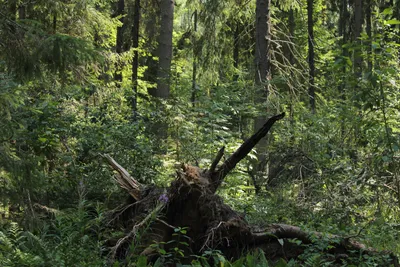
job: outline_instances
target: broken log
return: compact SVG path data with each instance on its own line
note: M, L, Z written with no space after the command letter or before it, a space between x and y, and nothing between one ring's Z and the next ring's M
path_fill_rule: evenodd
M120 165L110 156L106 154L102 156L107 160L109 164L117 173L115 173L114 178L116 181L120 186L122 188L128 191L128 192L135 200L139 200L141 197L141 192L143 188L143 185L142 185L135 179Z

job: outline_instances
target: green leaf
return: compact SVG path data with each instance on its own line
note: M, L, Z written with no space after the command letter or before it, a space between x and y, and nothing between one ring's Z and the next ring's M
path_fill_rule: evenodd
M276 267L287 267L287 264L285 260L284 259L280 259L275 266Z
M147 257L142 255L138 258L137 262L137 266L140 267L146 267L147 265Z
M396 25L400 24L400 21L396 19L393 19L385 21L385 24L388 25Z
M237 260L233 263L232 262L231 267L242 267L244 263L244 259L243 257Z
M46 143L48 139L44 137L40 137L39 139L38 137L38 141L42 143Z
M385 9L384 10L381 14L384 15L391 15L393 12L393 8L389 7Z
M249 253L246 257L246 260L247 266L254 266L255 264L255 259L254 255L250 254Z

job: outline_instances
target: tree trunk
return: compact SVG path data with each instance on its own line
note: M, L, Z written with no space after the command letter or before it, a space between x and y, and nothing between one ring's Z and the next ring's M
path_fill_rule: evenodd
M192 49L193 55L193 61L192 66L193 64L192 75L192 93L191 98L192 106L195 107L196 97L197 86L196 82L197 70L197 65L196 46L196 42L197 22L197 10L195 10L195 12L193 14L194 20L193 24L194 31L192 39L193 51Z
M400 20L400 1L396 1L396 3L394 3L393 10L393 16L396 20ZM400 38L397 33L395 39L396 43L400 43ZM400 48L397 49L398 57L398 61L400 61ZM398 32L400 28L400 25L393 25L396 27L397 31Z
M270 48L270 12L271 0L256 0L256 23L255 28L256 28L255 59L255 75L256 93L255 100L256 104L263 106L266 105L269 91L269 82L271 77ZM262 178L266 169L267 163L267 150L266 152L267 142L264 138L257 146L257 162L253 165L252 176L254 177L253 181L257 194L259 193L261 186L257 183L262 183ZM255 131L261 128L267 116L267 110L263 108L255 120L254 127Z
M309 74L309 91L310 105L312 113L315 113L316 109L315 100L315 76L314 45L314 31L313 10L313 0L307 0L307 4L308 26L308 52Z
M124 17L122 17L118 20L123 24L117 28L116 45L116 52L119 56L123 51L123 46L124 42L123 38L124 34ZM122 80L122 64L117 59L117 64L116 62L114 77L115 81L119 82L118 84L123 81ZM117 4L117 10L115 16L121 16L124 14L125 6L125 1L123 0L119 0Z
M172 55L172 41L173 27L174 5L174 0L161 0L160 5L161 15L160 26L161 24L160 31L158 49L159 63L157 75L157 89L156 96L163 99L168 99L170 92L170 75Z
M345 109L345 103L346 99L345 90L346 77L347 73L346 74L347 66L346 68L347 63L345 58L348 56L348 52L346 47L344 46L347 42L348 41L347 34L347 26L346 22L348 19L348 12L347 8L348 2L347 0L341 0L340 9L339 30L339 34L342 38L341 42L340 43L340 47L342 51L342 66L341 81L339 87L339 91L342 111L343 110ZM341 125L341 138L344 138L345 134L345 122L342 116Z
M139 45L140 13L140 0L135 0L133 11L133 16L132 39L132 46L134 50L134 53L132 61L132 81L133 89L132 87L133 92L132 101L132 111L133 119L137 118L136 117L137 109L137 104L138 82L138 76L139 56L138 49Z
M295 75L294 74L292 70L294 66L295 62L294 49L295 49L294 45L295 25L295 21L294 12L293 8L291 8L288 15L289 33L288 56L291 69L290 72L291 76ZM289 113L289 117L291 128L291 141L293 145L295 141L294 124L294 106L293 108L294 102L294 93L290 87L289 90L290 100Z
M235 23L235 29L233 39L233 65L235 69L235 73L239 66L239 60L240 42L240 31L241 27L240 21L236 20ZM239 76L236 72L235 74L233 80L236 81L238 80Z
M263 103L267 100L268 92L268 87L266 83L270 78L270 62L269 53L270 25L270 0L256 0L256 38L255 51L256 73L255 79L256 85L262 88L259 97Z
M371 27L372 19L372 11L371 13L372 8L372 4L371 0L367 0L366 7L365 17L366 23L366 32L368 36L367 44L368 50L367 62L368 66L368 70L371 74L373 66L372 65L372 57L373 59L372 52L372 25Z
M361 50L361 42L360 38L362 29L362 23L363 19L362 14L362 0L355 0L354 5L354 40L356 47L354 53L354 71L357 79L361 77L362 68L361 70L362 63Z
M9 1L8 2L8 7L7 5L8 11L9 19L14 22L16 21L17 9L17 1L15 0L11 0ZM15 25L13 23L9 23L10 32L14 34L15 34L16 30Z
M18 8L18 15L19 19L24 20L22 19L26 19L26 8L25 4L20 4L20 6Z

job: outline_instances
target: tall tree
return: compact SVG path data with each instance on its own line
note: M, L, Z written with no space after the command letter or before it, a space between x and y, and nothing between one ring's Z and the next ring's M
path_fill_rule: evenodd
M354 40L356 47L354 54L354 70L357 78L361 77L361 66L362 62L361 49L361 42L360 38L362 29L362 24L363 20L362 13L362 0L355 0L354 3Z
M140 0L135 0L134 6L133 9L133 16L132 39L132 46L134 50L134 52L132 62L132 82L133 88L132 106L133 118L137 117L136 116L137 107L138 77L139 55L138 50L139 44L140 10Z
M125 8L125 1L123 0L118 0L117 5L117 9L115 15L116 17L120 16L119 20L121 24L117 29L116 43L116 47L115 49L117 54L121 54L123 52L124 38L124 31L125 27L124 22L124 18L123 16ZM116 66L116 68L114 76L115 81L120 82L122 82L121 62L117 61Z
M372 19L372 11L371 13L372 7L372 2L371 0L367 0L366 5L365 19L366 21L366 32L368 36L368 45L367 43L368 51L368 59L367 57L368 71L371 72L372 70L372 25L371 27Z
M343 37L339 43L341 51L342 62L342 69L341 74L342 78L338 88L339 88L340 99L342 107L343 109L344 107L346 98L345 91L345 86L346 80L345 82L346 70L346 61L345 59L348 55L348 51L345 45L348 41L347 28L348 8L347 10L348 1L346 0L341 0L339 7L340 12L339 17L339 36ZM341 126L341 135L343 139L345 135L345 123L343 118L342 117Z
M309 88L308 92L309 94L311 111L314 113L316 108L315 105L315 76L314 43L314 30L313 11L314 7L313 0L307 0L308 30L308 52L309 74Z
M295 65L295 60L294 49L295 49L294 45L295 25L295 21L294 12L293 8L290 8L288 16L289 32L289 41L290 41L288 45L288 57L291 67ZM294 106L293 99L293 93L291 89L289 88L290 101L290 105L289 107L290 111L289 116L290 122L292 126L291 129L292 132L291 137L292 135L291 141L294 142L294 138L295 136L293 130L294 132L294 126L293 128L294 122L294 109L293 104ZM291 68L290 72L292 75L294 74L292 68Z
M255 27L256 31L255 33L256 37L255 50L255 83L257 88L256 95L256 104L265 105L267 101L269 90L269 82L271 73L270 50L270 12L271 0L256 0L256 23ZM267 144L266 139L264 139L257 145L258 155L258 163L253 166L252 177L256 192L259 193L260 189L259 181L263 174L266 168L267 162L266 148ZM262 110L260 114L255 120L254 128L257 130L261 128L266 119L266 110Z
M159 63L157 75L157 89L156 96L165 99L169 97L170 91L170 75L172 56L172 42L173 28L174 6L174 0L161 0L160 5L161 14L160 27L160 33L158 41L158 51Z
M256 85L262 88L259 99L263 102L267 101L268 93L268 86L266 83L270 78L270 65L269 50L270 42L269 44L270 32L270 0L256 0L256 32L255 55L256 71L255 75L255 79Z
M197 11L196 9L193 14L193 18L194 20L193 24L193 29L194 31L192 39L193 51L193 58L192 69L193 67L192 74L192 91L191 100L193 108L195 106L196 98L196 94L197 86L196 81L197 71L197 67L196 48L196 42L197 22L198 18Z
M237 70L239 66L239 58L240 44L240 40L241 24L239 20L235 20L235 27L233 39L233 58L234 66L235 70ZM235 74L234 77L234 81L237 81L238 79L238 74Z

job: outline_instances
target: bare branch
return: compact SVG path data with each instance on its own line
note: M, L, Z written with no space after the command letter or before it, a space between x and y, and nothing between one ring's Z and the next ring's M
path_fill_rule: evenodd
M212 174L215 170L222 157L224 154L225 147L223 146L218 152L209 170L209 173Z
M102 157L106 158L109 164L114 170L118 172L114 177L117 182L121 187L122 188L128 191L131 196L136 200L140 200L141 195L141 191L143 187L139 182L135 179L120 165L110 156L106 154Z
M247 155L256 145L269 131L275 122L281 119L286 115L283 113L272 117L264 124L262 128L258 130L255 134L248 139L229 157L215 173L211 174L212 182L212 187L213 185L212 191L215 192L222 182L225 177L241 160L247 156Z

